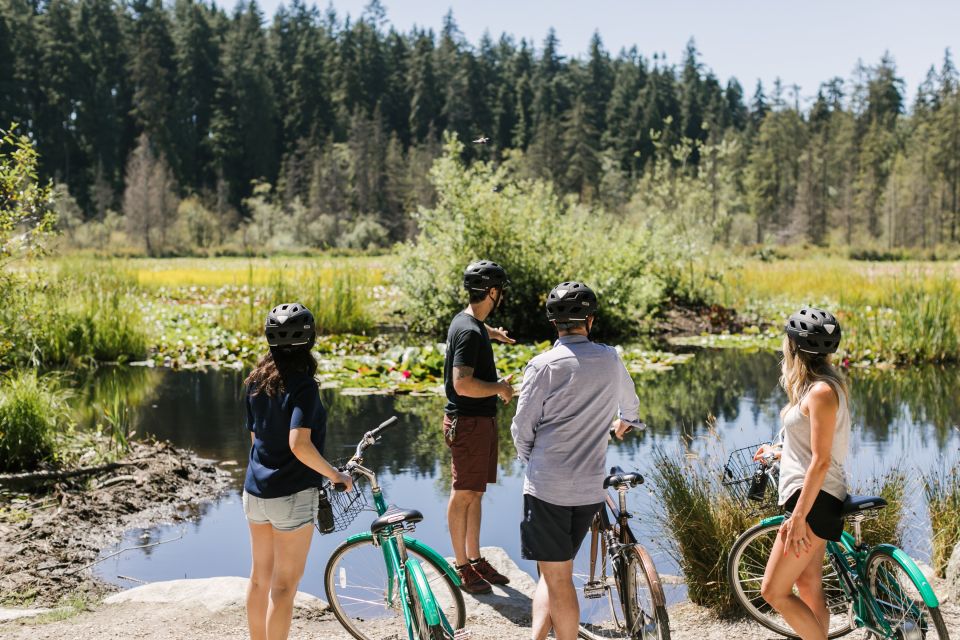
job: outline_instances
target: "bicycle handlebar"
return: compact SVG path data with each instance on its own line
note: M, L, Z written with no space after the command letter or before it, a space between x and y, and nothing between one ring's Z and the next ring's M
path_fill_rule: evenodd
M357 446L354 454L343 468L343 472L350 473L357 464L357 460L361 458L364 451L379 440L383 431L392 426L398 422L398 416L391 416L377 427L365 433ZM341 492L346 489L346 485L339 483L333 483L334 490Z

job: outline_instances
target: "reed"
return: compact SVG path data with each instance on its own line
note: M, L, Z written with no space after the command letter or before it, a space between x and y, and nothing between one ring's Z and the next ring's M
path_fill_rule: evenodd
M938 575L944 576L953 551L960 542L960 466L955 466L951 469L943 469L927 473L924 477L925 494L927 498L932 530L932 564Z

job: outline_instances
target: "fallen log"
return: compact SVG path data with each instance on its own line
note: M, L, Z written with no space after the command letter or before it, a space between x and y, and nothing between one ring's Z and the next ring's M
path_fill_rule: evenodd
M0 474L0 484L10 484L61 480L110 471L116 469L134 465L134 462L114 462L96 466L59 470L29 472L6 474Z

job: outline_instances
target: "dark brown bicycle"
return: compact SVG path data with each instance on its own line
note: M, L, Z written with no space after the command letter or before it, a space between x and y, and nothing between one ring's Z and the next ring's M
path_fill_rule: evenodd
M669 640L670 634L665 598L658 573L650 555L637 540L628 523L632 516L627 509L626 496L629 490L643 483L643 477L637 472L626 472L615 466L603 483L605 489L614 489L619 499L615 501L608 490L604 506L594 519L588 537L574 561L574 579L581 605L580 636L589 640Z

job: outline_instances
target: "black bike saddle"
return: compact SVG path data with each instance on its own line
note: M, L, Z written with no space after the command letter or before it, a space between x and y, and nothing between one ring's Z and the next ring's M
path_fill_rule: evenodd
M856 496L848 495L843 505L843 515L846 516L870 510L883 508L887 505L887 501L881 497L871 496Z
M612 467L609 476L605 478L603 485L604 489L611 487L619 487L626 484L630 487L634 487L644 482L642 475L636 472L626 472L619 467Z
M387 527L404 523L417 523L423 520L423 516L420 511L413 509L402 509L394 505L390 505L385 513L374 521L370 528L372 533L376 534Z

